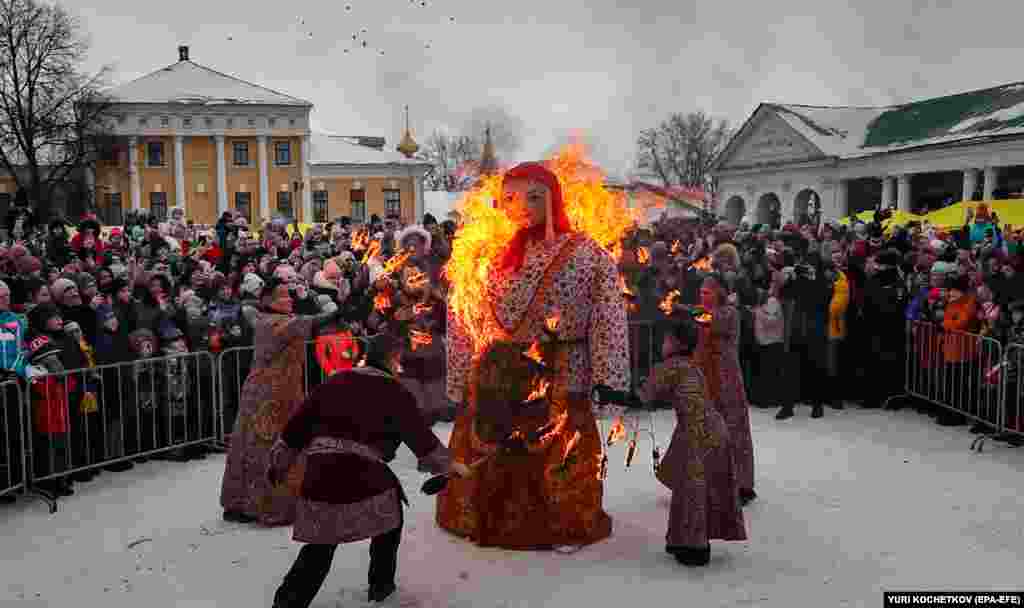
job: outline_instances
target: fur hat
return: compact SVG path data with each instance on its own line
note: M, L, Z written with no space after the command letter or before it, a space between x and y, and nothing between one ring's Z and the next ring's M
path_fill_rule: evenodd
M257 296L264 286L264 280L254 273L247 273L243 278L240 287L240 293L243 297L246 295Z
M411 225L395 234L395 240L394 240L396 249L402 248L402 243L408 236L415 235L422 237L425 241L425 250L430 251L432 240L430 233L426 229L419 225Z

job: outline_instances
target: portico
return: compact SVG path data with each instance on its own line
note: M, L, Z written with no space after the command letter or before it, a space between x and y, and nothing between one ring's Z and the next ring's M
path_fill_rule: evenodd
M1010 85L889 108L856 108L761 104L718 158L713 170L719 181L720 201L730 201L734 209L742 199L746 218L758 223L760 214L753 204L770 195L779 201L779 222L799 221L806 214L805 201L808 190L820 196L821 217L836 219L882 204L915 213L960 200L992 200L1024 197L1024 85Z

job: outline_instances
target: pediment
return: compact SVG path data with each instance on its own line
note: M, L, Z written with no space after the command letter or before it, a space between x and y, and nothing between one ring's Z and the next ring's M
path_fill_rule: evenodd
M823 152L793 128L770 107L762 106L726 150L722 160L718 164L718 170L724 170L754 167L764 165L773 165L818 160L824 156Z

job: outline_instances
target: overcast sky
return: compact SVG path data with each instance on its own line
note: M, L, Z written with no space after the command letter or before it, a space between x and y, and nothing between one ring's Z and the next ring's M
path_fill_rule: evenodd
M573 130L585 132L594 146L594 156L616 174L630 165L637 133L676 111L702 110L740 124L761 101L829 105L883 105L1024 80L1024 3L1013 0L662 0L514 0L425 0L360 0L292 0L276 2L189 0L126 2L122 0L69 0L64 4L81 17L93 40L89 68L110 64L116 82L124 82L177 61L177 45L189 44L193 61L315 103L313 127L336 133L386 136L392 146L400 135L403 103L411 105L412 125L419 140L439 126L458 129L475 109L498 105L522 121L524 132L518 159L538 157ZM365 28L366 50L350 37Z

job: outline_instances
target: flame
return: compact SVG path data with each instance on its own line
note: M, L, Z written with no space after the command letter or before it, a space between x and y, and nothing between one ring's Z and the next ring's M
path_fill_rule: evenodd
M637 251L637 259L640 264L645 265L649 263L650 259L650 253L646 247L640 247Z
M389 259L385 264L383 270L384 274L390 274L400 270L411 257L413 252L408 251L404 251L396 255Z
M627 437L627 431L622 417L620 416L615 421L611 427L608 434L606 444L607 446L611 446Z
M581 439L581 434L578 430L574 432L572 437L566 445L563 455L563 465L570 455L572 451Z
M524 354L524 355L538 363L543 363L543 354L540 348L539 342L534 342L530 347Z
M369 233L367 229L360 229L353 234L351 238L351 249L355 251L361 251L367 249L369 245Z
M706 312L695 317L695 322L702 324L707 324L711 323L712 319L712 315Z
M665 297L659 305L659 309L667 315L671 315L673 311L674 305L677 299L678 299L682 296L678 290L673 290Z
M552 316L548 317L545 321L545 326L548 332L554 333L558 331L561 316L559 312L555 312Z
M410 344L413 351L417 350L418 347L431 345L433 341L432 335L428 332L412 329L410 332Z
M418 316L424 314L429 313L433 309L433 305L424 303L416 303L413 308L414 314Z
M451 285L449 305L456 319L465 329L478 351L494 338L485 330L491 314L488 297L491 273L500 261L509 242L520 227L505 210L493 204L502 196L502 175L484 175L474 189L465 194L459 203L458 210L463 223L454 240L451 257L446 267L446 273ZM628 207L624 193L606 190L602 172L587 158L584 147L579 143L573 143L560 150L547 164L559 179L566 206L566 213L574 229L587 235L603 248L611 252L635 221L636 212Z
M390 296L385 292L380 292L374 298L374 309L379 312L382 313L391 308L392 304Z
M711 261L709 257L706 256L696 261L690 267L694 269L703 272L712 272L712 266Z
M412 268L406 279L407 286L411 289L420 289L424 287L428 284L429 280L426 274L414 268Z
M533 390L524 401L529 402L541 399L546 398L550 383L547 379L541 379L536 384Z
M613 258L617 263L621 262L623 254L623 248L621 243L616 243L611 248L610 252Z
M362 259L362 263L365 264L371 259L376 256L380 253L380 242L375 240L370 243L368 248Z

